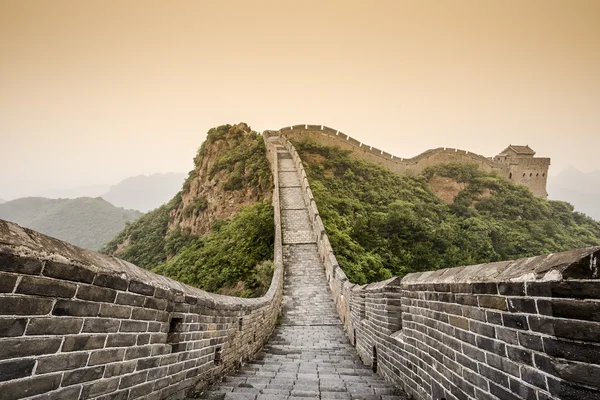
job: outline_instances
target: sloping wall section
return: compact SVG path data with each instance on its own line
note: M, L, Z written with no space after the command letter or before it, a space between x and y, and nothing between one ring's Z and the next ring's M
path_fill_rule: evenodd
M546 198L547 175L550 162L550 158L516 158L499 161L466 151L452 148L439 148L428 150L412 158L401 158L361 142L341 132L325 126L304 124L283 128L279 132L288 139L300 139L310 137L321 143L351 151L354 155L378 164L396 173L411 175L421 174L426 168L443 163L469 163L476 164L483 170L487 172L493 171L515 183L526 186L538 197Z
M413 274L367 285L352 285L338 265L322 222L299 156L288 139L289 130L282 130L282 142L291 154L302 178L305 201L310 204L314 233L336 305L348 336L364 362L415 399L424 400L547 400L551 399L600 400L600 247L589 248L513 261L463 267Z
M281 231L277 169L273 168L275 187L273 201L275 216L275 269L269 291L262 298L246 299L211 294L152 273L121 260L82 249L5 221L0 220L0 400L27 398L43 400L62 399L181 399L238 367L257 353L270 336L276 324L281 304L283 281ZM269 147L268 156L272 165L277 165L277 152Z

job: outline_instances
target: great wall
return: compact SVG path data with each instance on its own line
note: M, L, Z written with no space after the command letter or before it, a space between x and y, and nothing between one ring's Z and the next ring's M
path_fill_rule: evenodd
M185 399L201 392L204 399L290 399L299 398L344 399L493 400L600 399L600 246L519 260L417 273L366 285L352 285L338 265L320 217L303 165L289 138L305 133L332 145L344 141L358 155L392 168L407 164L423 167L427 158L459 151L437 149L407 161L361 144L336 131L319 126L303 125L263 133L275 182L273 201L275 217L275 272L267 295L257 299L241 299L207 293L149 272L121 260L84 250L0 220L0 399ZM476 159L494 169L495 162L466 152L463 157Z

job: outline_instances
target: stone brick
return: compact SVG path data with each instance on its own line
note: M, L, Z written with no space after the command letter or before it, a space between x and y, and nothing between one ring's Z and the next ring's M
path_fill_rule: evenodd
M495 338L495 327L484 323L480 323L475 321L470 321L470 329L471 331L480 335L487 336L485 337Z
M99 312L100 305L92 302L78 301L66 300L58 300L54 306L53 315L62 316L97 316Z
M498 283L498 294L506 296L525 296L525 284L522 282L515 282L511 283L505 282L501 282L503 283Z
M490 392L499 399L502 400L523 400L522 398L516 395L509 390L507 390L508 384L506 385L500 386L493 382L490 382Z
M88 364L90 366L98 365L122 361L124 357L125 353L125 349L118 349L114 349L100 350L91 353Z
M594 400L600 398L600 390L581 386L582 385L573 384L566 382L552 379L548 379L549 392L553 395L553 398L564 400Z
M535 301L531 299L525 298L508 298L507 301L508 307L508 311L516 313L522 313L537 314L537 310Z
M38 361L38 365L36 369L36 374L43 374L53 372L70 370L83 367L86 365L88 358L88 354L84 352L79 353L69 353L63 354L61 353L39 358Z
M0 384L0 392L2 400L16 400L52 391L58 388L61 382L61 377L60 373L55 375L45 375L34 377L30 379L24 379L11 381Z
M589 343L584 343L560 340L552 338L544 337L543 339L545 352L550 356L560 358L568 359L574 361L579 361L594 364L600 364L600 346Z
M92 301L97 302L113 303L116 298L116 291L112 289L88 285L80 285L76 297L79 299Z
M32 372L35 365L35 360L30 358L31 359L24 359L12 360L4 362L0 362L0 382L8 381L22 378L27 377L32 375Z
M42 296L64 298L69 298L73 297L77 289L77 285L72 283L66 282L59 280L33 276L23 276L16 290L16 293L23 294L37 295Z
M16 315L20 317L30 315L45 315L49 313L52 308L52 299L43 299L30 297L14 296L0 296L0 315Z
M47 261L43 271L43 275L54 278L63 279L63 280L87 283L92 283L95 277L95 273L83 267L52 261Z
M137 340L137 334L112 334L107 337L106 347L127 347L135 345Z
M129 284L128 281L118 276L102 274L98 274L93 282L94 285L105 287L122 291L126 291Z
M507 311L506 298L499 296L490 296L482 295L478 296L479 306L484 308L488 308L500 310Z
M12 358L32 356L54 353L58 350L62 341L62 338L13 338L3 340L0 349L0 360L8 359Z
M82 390L80 399L85 400L109 393L115 392L118 388L119 384L119 378L115 378L111 379L104 379L92 382L84 385Z
M156 298L152 297L149 297L145 299L144 306L145 308L149 308L159 310L165 310L168 304L166 300Z
M508 376L504 373L496 369L480 363L480 374L486 378L488 378L490 382L495 382L507 388L509 383Z
M124 375L132 373L135 369L136 365L136 361L130 361L112 364L107 365L105 371L105 378L109 378L111 377Z
M119 387L121 389L125 388L129 388L131 387L142 383L145 382L148 375L148 371L146 369L145 371L141 371L130 375L124 376L121 379Z
M128 319L131 315L131 307L109 304L105 303L100 305L100 310L98 316L103 317L108 317L124 319Z
M146 332L148 329L148 322L134 321L123 321L120 328L120 332Z
M44 262L40 260L23 257L17 257L11 254L4 253L0 253L0 271L12 272L21 274L30 275L37 275L41 272Z
M15 286L17 279L17 275L4 273L0 273L0 293L11 293L15 287Z
M62 386L69 386L81 383L101 379L104 373L104 366L98 366L94 367L74 370L74 371L64 373L62 382Z
M506 350L508 356L510 360L523 364L533 366L533 359L532 352L528 350L516 347L511 346L507 346Z
M79 335L77 336L67 336L65 339L61 350L64 352L78 351L85 350L92 350L96 349L103 348L106 340L106 335Z
M101 333L108 333L117 332L120 325L120 321L118 320L102 318L86 318L82 330L82 332L92 333L96 332Z
M129 284L129 291L131 292L140 294L148 296L153 296L154 294L155 289L153 286L146 284L142 282L132 280Z
M497 285L496 283L472 283L471 285L473 294L498 294L498 290Z
M540 313L549 315L560 318L575 319L600 322L600 302L596 301L572 300L560 300L556 299L549 302L545 302L549 307L544 308L544 312L540 308ZM539 300L538 304L542 302Z
M542 341L541 337L533 334L523 333L525 332L519 332L519 341L520 345L528 349L539 351L543 351Z
M152 349L151 346L145 346L143 347L132 347L128 348L125 356L125 360L129 360L137 358L149 357L151 354Z
M82 387L78 385L76 386L72 386L65 388L61 388L57 390L39 395L34 397L29 398L29 400L57 400L74 399L78 399L81 392Z
M503 325L506 327L515 329L528 330L529 328L527 320L525 316L513 314L502 314Z
M600 342L600 323L575 320L553 319L552 322L554 335L559 338L563 338L591 342Z
M497 338L502 341L509 344L519 344L518 336L517 335L517 331L512 330L497 326L495 329L496 334L496 338Z
M84 320L80 318L58 317L53 318L32 318L27 328L26 335L54 335L75 334L80 332Z
M540 388L544 390L548 390L546 382L546 377L542 374L536 369L530 368L523 366L521 369L521 378L526 382L530 384Z
M138 320L155 320L157 316L157 314L156 310L140 308L134 308L132 312L132 314L131 319Z
M485 337L479 335L476 339L477 346L482 349L501 356L505 356L506 352L506 345L502 342Z
M153 391L154 383L155 382L149 382L138 386L136 386L130 389L130 394L129 398L132 399L140 398L142 397L147 398L147 395L151 393Z
M0 318L0 337L11 337L20 336L24 334L25 329L28 320L25 318Z
M562 281L560 282L527 282L527 296L544 297L548 297L588 299L600 299L600 289L595 281Z
M144 305L146 297L136 294L119 292L117 295L116 303L118 304L136 306L141 307Z

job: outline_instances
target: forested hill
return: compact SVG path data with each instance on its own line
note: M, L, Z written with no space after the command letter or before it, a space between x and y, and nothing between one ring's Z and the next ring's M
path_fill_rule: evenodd
M103 252L116 256L153 271L205 290L241 296L260 296L267 290L271 280L274 237L272 199L273 188L272 177L266 155L266 149L262 136L253 131L244 123L236 125L225 125L211 129L194 159L194 169L190 172L179 193L168 203L148 213L134 223L128 226L103 248Z
M125 227L126 223L131 222L142 216L142 212L119 208L100 198L83 197L74 199L49 199L41 197L26 197L0 204L0 219L11 221L78 246L93 250L99 249L117 233Z
M481 171L471 164L447 164L428 169L421 176L411 177L398 175L369 162L352 157L349 152L308 141L296 141L295 145L304 163L314 197L339 263L351 281L357 283L366 283L412 272L526 257L600 244L600 223L574 210L567 202L545 200L535 197L525 186L517 186L498 176Z

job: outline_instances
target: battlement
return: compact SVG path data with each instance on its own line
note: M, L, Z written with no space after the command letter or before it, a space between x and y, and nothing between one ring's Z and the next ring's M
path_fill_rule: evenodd
M411 158L398 157L382 150L361 142L335 129L320 125L301 124L283 128L278 131L283 137L300 139L310 137L321 143L340 147L351 152L357 156L378 164L396 173L411 175L417 175L427 168L436 165L444 163L472 163L477 165L486 172L495 172L509 180L528 187L537 197L547 198L547 175L551 159L534 157L535 152L527 146L510 146L500 154L494 157L485 157L468 151L451 148L441 148L431 149Z

